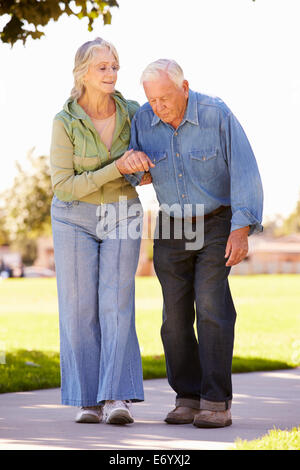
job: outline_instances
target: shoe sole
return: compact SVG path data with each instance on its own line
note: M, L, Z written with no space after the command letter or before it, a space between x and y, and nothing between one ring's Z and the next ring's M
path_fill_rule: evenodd
M76 419L76 423L100 423L101 421L101 419L96 416L88 414L84 414L86 415L79 417L81 418Z
M130 416L127 410L119 409L120 410L115 410L111 412L109 416L106 420L107 425L108 424L130 424L134 422L133 418Z
M180 421L176 418L166 418L165 421L168 424L179 424L177 425L184 424L189 424L193 423L193 419L180 420Z
M201 428L217 428L226 427L232 425L232 420L229 420L223 424L214 423L205 421L198 421L197 423L193 422L194 426Z

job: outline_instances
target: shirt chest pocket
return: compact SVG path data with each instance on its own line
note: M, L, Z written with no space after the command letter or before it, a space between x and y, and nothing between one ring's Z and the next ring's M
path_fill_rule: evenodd
M154 163L155 167L150 169L150 171L154 185L158 183L162 183L166 182L169 177L168 159L167 152L163 151L148 151L150 152L145 151L145 152L151 160Z
M194 150L189 153L189 158L191 166L191 173L193 178L202 183L206 183L216 178L222 171L223 167L220 155L218 153L218 149L214 148L215 149L201 150Z

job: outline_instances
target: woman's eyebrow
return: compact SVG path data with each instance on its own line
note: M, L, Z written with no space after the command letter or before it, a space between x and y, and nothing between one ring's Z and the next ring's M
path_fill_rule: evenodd
M111 62L107 61L102 61L100 62L94 65L96 65L96 66L104 64L108 64ZM113 64L118 64L115 62L115 61L111 63Z

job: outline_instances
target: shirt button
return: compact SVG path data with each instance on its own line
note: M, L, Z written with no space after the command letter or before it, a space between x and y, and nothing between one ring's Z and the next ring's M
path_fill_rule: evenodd
M202 159L204 162L206 159L206 157L204 155Z
M182 174L177 175L180 177L182 177Z
M175 131L174 136L177 136L179 134L176 132Z
M176 156L179 157L179 153L176 153Z
M182 198L186 197L184 196L186 195L182 194Z

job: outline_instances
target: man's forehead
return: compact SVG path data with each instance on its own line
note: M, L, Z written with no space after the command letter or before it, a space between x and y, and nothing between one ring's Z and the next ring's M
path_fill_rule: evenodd
M174 92L175 88L176 88L174 84L169 78L170 77L159 77L158 79L151 81L146 81L143 83L146 95L148 96L155 97L161 97L169 94L173 92Z

